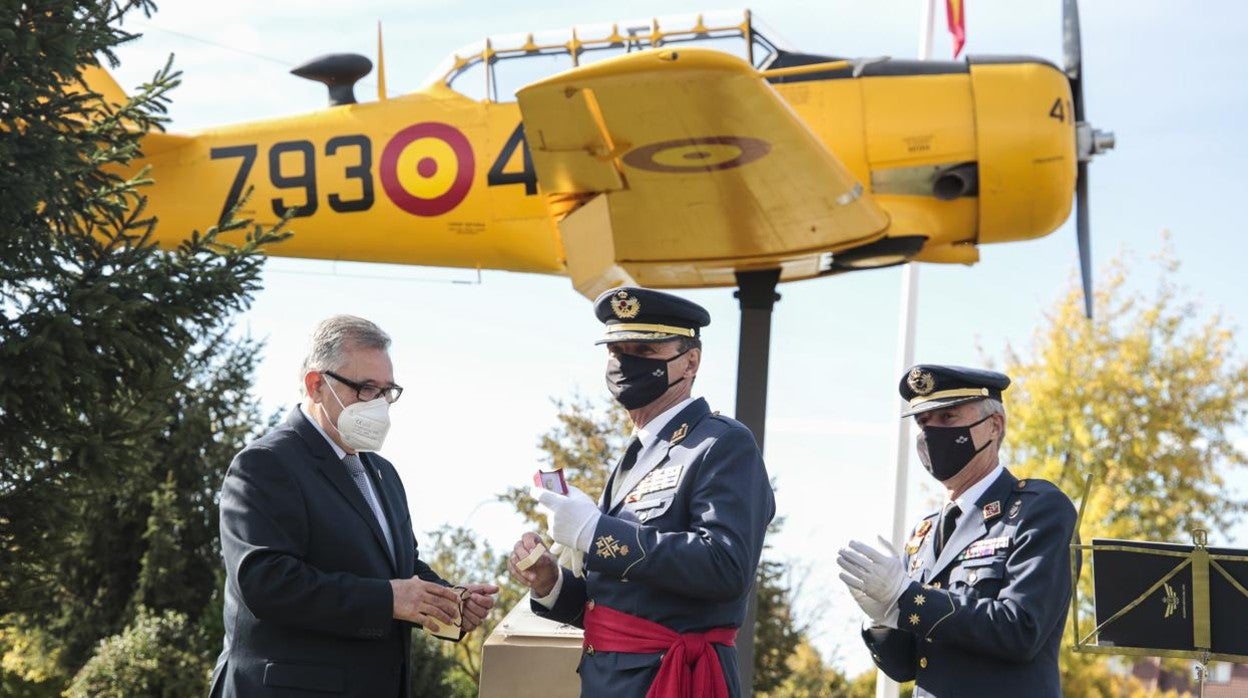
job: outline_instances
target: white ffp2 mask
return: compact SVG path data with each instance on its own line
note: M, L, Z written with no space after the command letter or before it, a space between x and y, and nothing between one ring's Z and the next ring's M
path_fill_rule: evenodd
M390 405L382 396L366 402L357 402L343 408L337 420L336 428L344 443L356 451L374 452L381 449L390 427L389 409ZM330 392L341 407L343 404L332 387Z

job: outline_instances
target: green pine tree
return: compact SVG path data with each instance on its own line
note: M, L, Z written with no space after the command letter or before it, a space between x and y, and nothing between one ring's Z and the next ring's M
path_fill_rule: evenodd
M4 3L0 28L0 275L0 654L6 656L0 686L39 686L56 693L89 657L99 640L133 626L141 602L197 620L210 618L219 577L214 494L229 458L262 423L248 390L258 344L233 338L229 318L248 306L260 282L264 247L285 235L234 221L186 234L177 251L160 251L150 241L157 221L144 216L143 174L123 175L140 151L144 132L162 127L169 92L179 79L168 64L123 104L110 104L83 80L83 66L116 62L111 49L134 37L122 28L125 14L155 10L150 0L26 0ZM242 243L229 246L219 236L233 230Z

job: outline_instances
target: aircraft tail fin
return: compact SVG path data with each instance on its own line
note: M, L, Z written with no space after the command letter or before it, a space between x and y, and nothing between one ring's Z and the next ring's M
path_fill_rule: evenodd
M83 81L86 85L88 90L100 94L106 101L119 106L125 104L128 98L125 92L107 70L98 65L88 65L83 68L82 75ZM72 89L78 89L75 85Z
M129 100L125 92L106 69L98 65L83 66L82 78L87 90L100 94L106 102L119 106L123 105ZM143 136L142 149L145 156L150 157L184 145L195 139L189 136L172 134L160 131L150 131ZM77 91L82 89L79 85L72 85L69 89Z

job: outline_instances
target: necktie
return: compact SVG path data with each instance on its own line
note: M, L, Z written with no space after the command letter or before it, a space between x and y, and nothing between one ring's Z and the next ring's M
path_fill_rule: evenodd
M939 534L936 551L938 555L953 532L961 512L956 503L951 501L947 503L942 514Z
M635 465L642 443L638 435L633 435L623 456L620 460L615 470L610 475L605 490L602 504L605 510L610 511L613 492L617 478L624 479L630 469Z
M619 466L619 470L623 472L627 471L635 465L639 451L641 450L642 443L638 435L634 435L630 440L628 446Z
M357 454L348 454L342 459L354 482L372 511L384 535L392 562L394 559L394 547L392 538L386 518L368 480L362 461Z

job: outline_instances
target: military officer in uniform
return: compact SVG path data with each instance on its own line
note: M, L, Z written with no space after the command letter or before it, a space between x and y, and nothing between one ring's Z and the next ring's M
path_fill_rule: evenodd
M653 690L655 695L707 698L750 695L739 683L734 639L745 615L767 527L775 512L773 493L761 454L750 431L737 421L712 412L705 401L691 396L702 353L699 330L711 320L704 308L679 297L643 288L621 287L602 294L594 304L596 315L605 325L608 389L630 415L635 434L610 475L599 503L573 487L567 495L535 488L535 496L546 515L551 539L583 553L583 570L561 568L549 552L522 571L518 565L540 544L537 534L528 533L516 544L510 562L512 574L531 588L532 607L536 614L586 629L580 671L582 696L642 697Z
M871 622L862 635L878 668L896 681L916 681L915 695L941 698L1010 695L1014 698L1062 696L1058 667L1059 646L1071 593L1070 547L1077 515L1069 498L1048 481L1017 478L1000 464L998 454L1007 422L1000 396L1011 380L1001 373L950 366L918 365L901 377L900 393L909 404L902 417L913 415L921 429L916 446L924 467L946 488L946 505L919 521L900 556L881 537L879 548L854 541L839 553L840 576Z

